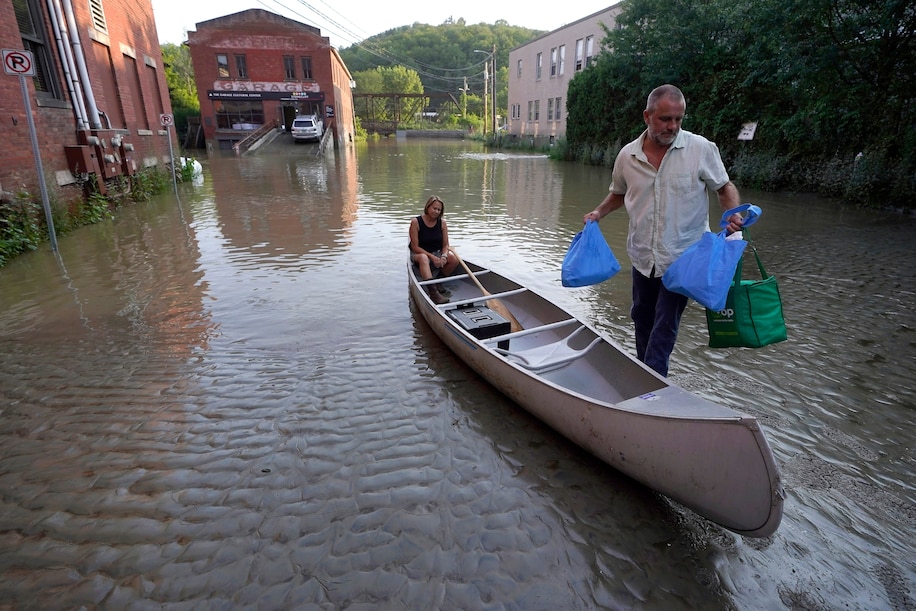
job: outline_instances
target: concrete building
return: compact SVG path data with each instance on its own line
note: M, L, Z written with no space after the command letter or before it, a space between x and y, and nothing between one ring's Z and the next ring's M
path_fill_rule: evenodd
M94 184L104 193L109 185L146 167L168 162L168 133L162 126L162 116L172 114L152 7L149 0L90 0L73 4L68 0L18 0L0 4L0 45L4 50L4 74L0 74L0 133L4 142L0 150L0 190L5 201L23 190L36 198L41 187L28 124L27 107L31 110L45 184L53 200L70 201L83 196L82 186ZM26 84L25 97L20 83Z
M550 32L510 51L509 56L508 115L507 132L512 137L526 140L538 145L551 144L566 134L566 94L569 81L579 72L587 68L596 57L605 34L604 27L612 30L616 27L616 17L621 13L621 2Z
M323 120L325 130L331 130L338 145L351 142L354 131L354 117L352 96L352 77L337 52L318 29L260 9L252 9L195 24L197 30L188 32L188 40L200 102L202 124L208 149L229 149L252 132L266 125L289 129L295 116L303 114L315 114Z

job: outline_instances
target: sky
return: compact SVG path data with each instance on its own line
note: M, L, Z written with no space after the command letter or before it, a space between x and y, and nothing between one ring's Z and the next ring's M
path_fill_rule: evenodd
M539 30L550 31L616 4L615 0L580 0L568 14L561 8L544 9L546 5L528 0L464 0L460 2L444 2L432 0L402 0L393 2L381 0L260 0L220 0L216 2L201 0L152 0L159 42L179 44L186 40L186 30L196 30L196 23L250 9L262 9L321 29L323 36L329 37L332 45L339 49L346 48L366 38L400 26L422 23L435 26L443 23L450 18L456 21L463 18L467 24L488 23L504 20L510 25Z

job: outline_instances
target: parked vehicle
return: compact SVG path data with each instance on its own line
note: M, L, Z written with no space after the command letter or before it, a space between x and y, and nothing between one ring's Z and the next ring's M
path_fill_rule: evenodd
M290 131L292 136L295 141L308 141L312 140L319 141L323 133L323 121L316 115L303 115L294 118Z

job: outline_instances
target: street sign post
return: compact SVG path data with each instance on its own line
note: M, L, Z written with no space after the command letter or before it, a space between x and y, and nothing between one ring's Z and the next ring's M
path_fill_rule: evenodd
M23 100L39 184L49 235L49 240L53 251L58 252L58 247L50 204L32 112L32 109L28 93L28 88L25 77L31 77L36 75L33 55L29 51L10 49L2 49L2 61L7 75L15 75L19 77Z
M169 155L173 181L173 188L177 198L179 197L177 183L177 165L178 161L174 155L171 134L171 128L174 124L174 117L172 114L164 113L160 115L160 125L167 131L168 137Z

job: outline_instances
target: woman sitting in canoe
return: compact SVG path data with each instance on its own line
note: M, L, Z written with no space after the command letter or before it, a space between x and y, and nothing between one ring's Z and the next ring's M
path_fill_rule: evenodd
M448 250L449 245L447 225L444 219L444 203L437 196L432 196L426 202L423 214L412 219L409 228L411 260L418 265L421 279L426 280L432 279L434 270L441 270L441 274L449 276L459 264L457 257ZM426 289L435 304L448 303L448 299L436 285L430 285Z

